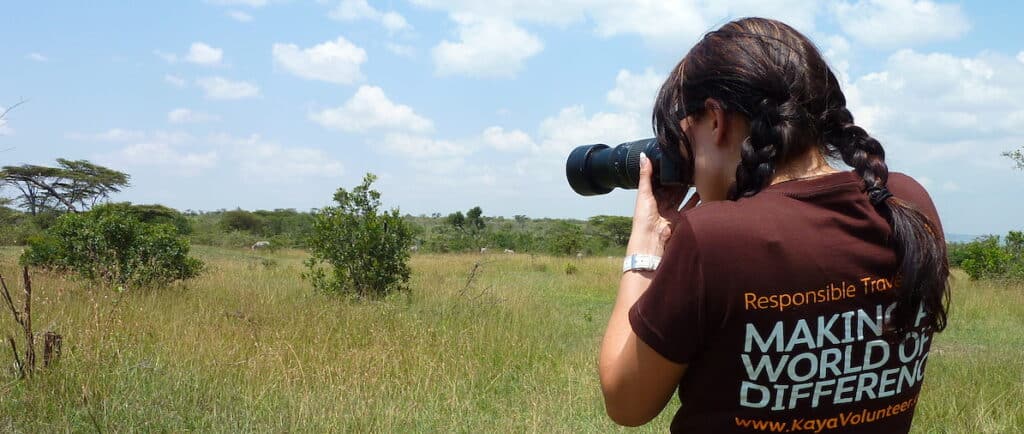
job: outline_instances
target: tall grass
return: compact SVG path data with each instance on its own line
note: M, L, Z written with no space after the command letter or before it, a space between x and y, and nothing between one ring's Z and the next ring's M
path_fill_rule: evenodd
M201 278L166 290L118 293L36 271L35 329L52 329L64 334L65 352L59 364L43 371L31 381L15 381L9 372L0 372L0 431L29 432L68 431L223 431L476 432L606 432L618 429L605 417L596 374L596 349L614 297L619 261L605 258L570 259L521 255L414 255L412 290L381 301L355 302L313 292L299 277L303 253L289 250L255 256L248 251L202 248L197 253L211 266ZM963 277L955 282L956 297L951 326L934 344L915 426L921 432L1005 432L1024 425L1024 332L1024 287L969 282ZM9 278L17 275L14 250L0 251L0 271ZM677 405L673 405L641 432L665 431ZM2 312L0 330L17 336L13 322ZM0 359L9 367L10 355L4 347ZM471 281L466 281L476 263L481 263Z

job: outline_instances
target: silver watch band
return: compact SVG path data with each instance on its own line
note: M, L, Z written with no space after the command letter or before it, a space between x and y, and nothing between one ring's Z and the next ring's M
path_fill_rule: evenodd
M656 270L661 260L661 256L646 254L632 254L625 257L623 263L623 272L634 271L645 271Z

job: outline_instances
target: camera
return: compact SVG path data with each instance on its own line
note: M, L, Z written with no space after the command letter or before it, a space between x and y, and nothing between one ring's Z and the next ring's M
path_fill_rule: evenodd
M639 180L639 156L641 152L645 153L652 163L653 173L652 182L656 185L674 185L687 186L692 185L692 162L684 157L675 149L665 151L658 143L657 139L649 138L620 144L614 147L603 144L586 145L577 147L569 154L566 165L566 175L571 188L577 193L584 196L605 194L617 187L624 189L637 189Z

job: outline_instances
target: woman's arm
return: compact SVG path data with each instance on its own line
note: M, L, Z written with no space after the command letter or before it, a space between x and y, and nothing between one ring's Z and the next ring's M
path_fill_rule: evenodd
M647 423L659 414L671 397L686 367L667 360L638 338L629 324L628 313L630 308L648 287L654 271L631 271L624 274L620 282L619 293L602 344L599 361L599 371L606 410L610 418L620 425L637 426Z
M616 423L629 426L642 425L657 416L671 397L687 366L666 359L637 337L629 323L628 312L649 286L654 275L654 271L627 271L621 278L617 298L602 343L599 359L599 372L607 413ZM662 255L673 226L679 217L679 206L688 189L680 188L653 191L651 183L651 162L642 155L636 210L634 214L633 227L627 253ZM695 194L682 209L695 207L700 198Z

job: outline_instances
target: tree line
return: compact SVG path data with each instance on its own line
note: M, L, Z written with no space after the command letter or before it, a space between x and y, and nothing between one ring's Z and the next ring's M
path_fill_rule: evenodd
M180 211L158 204L109 203L110 196L129 186L130 175L83 160L58 159L55 166L21 165L0 168L0 191L9 194L0 200L0 244L29 246L21 260L25 264L74 272L89 279L98 279L119 287L159 285L196 276L203 270L203 263L189 256L190 244L200 244L244 249L259 241L274 248L300 248L312 252L306 275L317 288L339 293L354 289L361 297L379 287L402 289L408 278L407 259L411 252L464 253L507 251L556 255L621 255L630 237L631 217L602 215L584 220L489 216L477 205L465 211L414 216L380 208L380 194L370 187L375 178L371 173L354 190L337 189L332 206L304 211L286 209L248 211L239 209L208 212ZM1002 243L997 236L949 246L951 264L965 269L972 278L1024 278L1023 239L1020 232L1011 232ZM384 270L382 264L395 265ZM392 260L379 256L386 253Z

